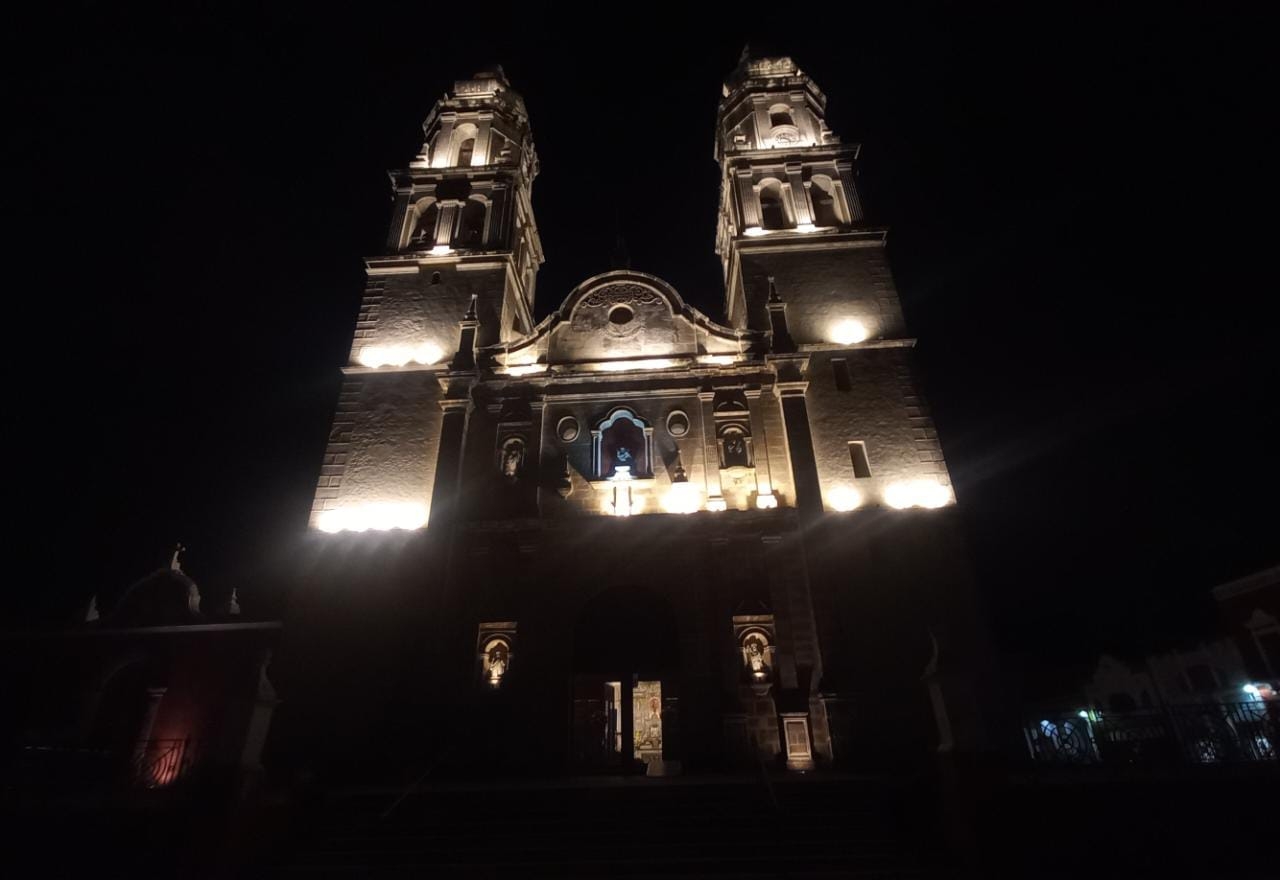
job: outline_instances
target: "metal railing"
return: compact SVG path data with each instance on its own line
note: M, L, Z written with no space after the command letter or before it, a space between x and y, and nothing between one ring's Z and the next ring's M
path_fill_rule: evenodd
M1079 712L1065 715L1052 715L1024 723L1022 732L1031 760L1038 764L1081 765L1189 764L1208 765L1235 763L1276 762L1280 753L1280 702L1252 702L1169 706L1162 709L1120 713Z
M197 761L199 752L197 741L189 739L153 739L139 744L132 755L130 779L135 786L145 788L161 788L171 785L189 773Z
M134 788L156 789L172 785L190 774L197 764L200 754L199 741L188 739L156 739L142 742L126 755L112 750L50 745L25 745L10 754L4 776L6 784L18 788L76 791L115 790Z

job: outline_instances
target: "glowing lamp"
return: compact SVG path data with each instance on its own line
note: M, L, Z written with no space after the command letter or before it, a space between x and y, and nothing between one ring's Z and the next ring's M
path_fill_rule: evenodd
M411 530L420 529L427 524L428 514L426 506L419 503L370 503L344 507L322 512L317 519L317 528L330 534L345 531L391 530L396 529Z
M933 509L941 507L951 502L951 494L949 489L934 480L919 479L895 482L887 487L884 494L884 500L891 507L898 509L917 507Z
M357 359L361 365L373 368L385 366L403 366L411 362L427 365L438 362L445 354L440 347L432 343L423 343L418 345L365 346L361 349Z
M764 493L757 495L756 504L758 509L776 509L778 505L777 498L770 493Z
M1254 684L1250 683L1243 686L1242 691L1253 700L1256 701L1261 699L1261 690Z
M828 502L833 509L839 512L851 511L861 505L863 499L861 493L852 487L843 485L834 487L827 493Z
M436 245L428 252L433 256L443 256L452 253L452 248L446 245Z
M817 228L813 223L804 223L802 224L798 224L795 228L796 231L802 233L813 233Z
M836 323L831 329L831 340L841 345L851 345L865 341L869 335L865 325L858 320L848 319Z
M1077 716L1088 721L1089 717L1089 713L1084 710L1080 710L1077 712Z
M697 358L699 363L711 365L732 365L736 360L736 355L702 355Z
M714 496L716 497L709 498L706 503L706 509L713 512L724 512L727 508L727 504L724 498L720 496Z
M743 234L749 237L756 237L766 234L766 230L758 226L752 226L744 229Z
M534 364L509 366L505 369L508 375L516 377L541 373L546 372L548 368L545 364Z

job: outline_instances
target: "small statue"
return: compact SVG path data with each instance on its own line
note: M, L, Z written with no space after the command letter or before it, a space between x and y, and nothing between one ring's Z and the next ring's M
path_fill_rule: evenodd
M499 646L491 650L489 657L489 677L491 684L496 686L501 680L507 667L505 651Z
M725 461L725 467L741 466L745 467L749 465L745 440L741 434L731 433L726 436L724 441Z
M179 541L176 545L170 560L169 567L171 571L180 572L182 571L180 560L180 554L184 552L186 548Z
M501 470L504 477L513 480L517 478L524 456L524 447L522 442L518 440L510 441L504 446L501 465Z
M762 676L765 671L765 659L760 640L753 638L747 642L747 654L748 660L752 673L757 676Z
M625 464L631 462L633 457L632 453L628 447L623 446L616 449L614 456L616 461Z

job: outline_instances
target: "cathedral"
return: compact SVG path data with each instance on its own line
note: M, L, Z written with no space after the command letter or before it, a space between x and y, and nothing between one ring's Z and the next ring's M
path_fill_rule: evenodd
M276 747L328 767L395 777L407 766L440 766L464 774L680 774L772 766L793 771L910 768L940 752L974 751L981 745L986 648L957 522L951 480L913 363L913 346L886 256L886 229L866 218L858 190L858 145L844 142L826 125L826 95L789 57L744 58L722 85L713 152L721 170L716 245L723 269L723 315L704 315L663 279L629 267L587 278L570 291L541 291L560 303L544 320L534 321L536 284L543 253L531 195L540 164L525 103L498 68L455 82L426 118L421 151L392 175L393 205L385 251L367 260L367 282L311 513L306 575L285 630L279 674L286 697Z

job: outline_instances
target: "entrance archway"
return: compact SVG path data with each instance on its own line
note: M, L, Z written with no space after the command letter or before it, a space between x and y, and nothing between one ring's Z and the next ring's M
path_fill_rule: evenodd
M651 775L663 775L679 767L678 699L679 643L676 619L667 600L652 592L632 585L608 589L584 605L574 632L572 760L577 769L588 771L625 772L644 770Z

